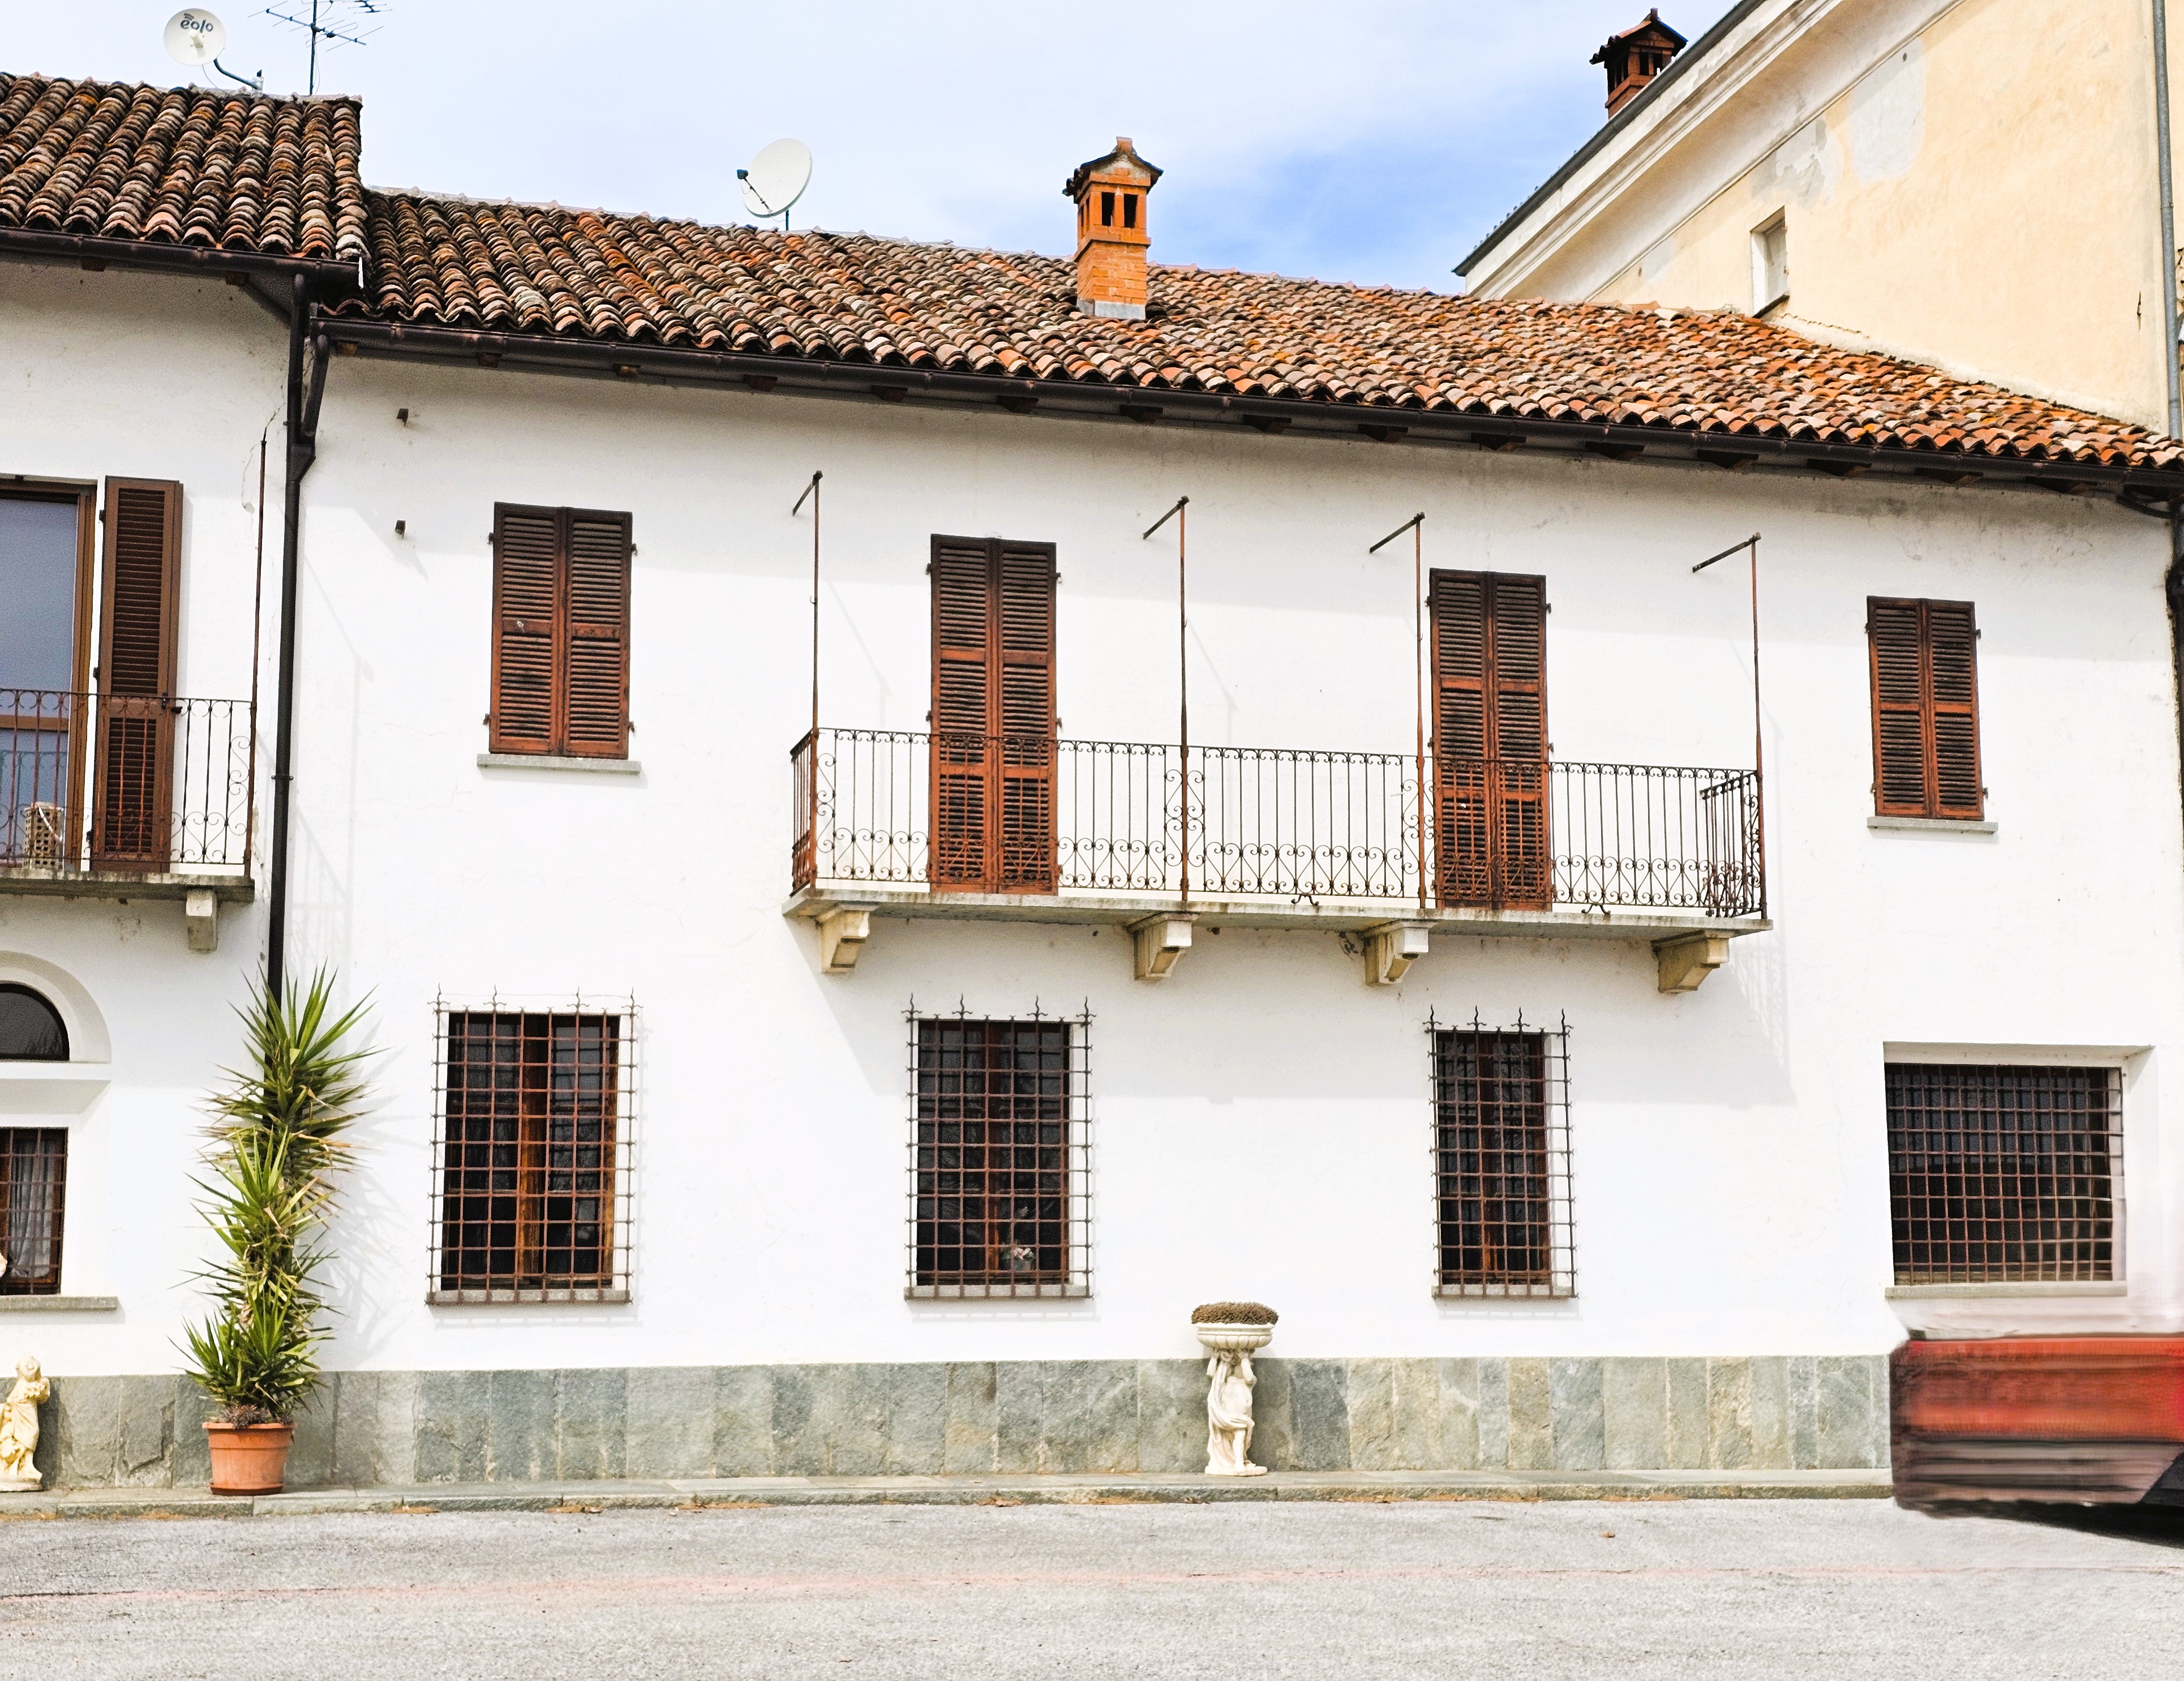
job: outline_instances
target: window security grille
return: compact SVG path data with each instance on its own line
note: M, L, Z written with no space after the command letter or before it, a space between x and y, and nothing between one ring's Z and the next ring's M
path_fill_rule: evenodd
M908 1287L910 1297L987 1298L1082 1296L1089 1287L1089 1011L1072 1020L1045 1016L1011 1019L922 1016L910 1013L911 1110Z
M2116 1277L2117 1200L2121 1174L2120 1073L2114 1068L1897 1063L1886 1067L1895 1272L1898 1285L1961 1283L2109 1281Z
M0 1273L0 1295L58 1294L60 1281L68 1133L63 1128L0 1128L0 1256L6 1265Z
M638 1037L635 1004L577 1000L563 1007L526 1007L494 999L476 1008L437 1003L433 1264L428 1300L435 1303L616 1301L628 1300L632 1172Z
M1437 1294L1446 1296L1570 1296L1575 1293L1569 1166L1567 1021L1550 1031L1527 1027L1520 1018L1513 1028L1488 1028L1475 1018L1468 1027L1449 1028L1429 1020L1435 1105Z

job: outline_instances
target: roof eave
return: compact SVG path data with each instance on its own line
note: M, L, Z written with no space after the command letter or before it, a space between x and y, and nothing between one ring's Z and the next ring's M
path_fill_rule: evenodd
M317 328L331 342L380 354L444 359L489 357L497 365L704 383L747 381L763 389L901 400L911 395L1082 417L1124 418L1128 410L1195 424L1244 424L1318 437L1356 437L1376 430L1413 439L1495 448L1517 444L1688 464L1710 456L1845 476L1865 473L2030 485L2057 491L2184 498L2184 461L2169 466L2121 465L1763 437L1674 427L1607 424L1349 403L1242 397L1110 384L967 374L744 353L701 351L650 344L412 325L328 314Z
M356 290L359 258L326 259L156 242L108 238L37 230L0 226L0 254L42 260L71 260L89 265L174 273L227 273L297 275L353 291Z

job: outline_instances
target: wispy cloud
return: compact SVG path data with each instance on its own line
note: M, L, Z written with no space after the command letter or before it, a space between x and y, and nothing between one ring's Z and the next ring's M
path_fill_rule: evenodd
M610 8L566 0L387 0L384 25L365 49L337 47L321 58L320 86L365 97L365 175L373 182L723 220L743 219L733 171L768 140L790 133L811 143L818 167L798 223L1014 248L1064 250L1071 223L1058 190L1069 169L1124 132L1168 172L1156 204L1156 259L1448 289L1453 262L1602 120L1602 73L1585 62L1598 42L1643 14L1636 0L1398 0L1343 8L1296 0L1188 0L1106 14L1023 1L909 6L872 0L809 0L803 5L634 0ZM159 46L171 0L83 0L10 17L2 68L171 83L190 77ZM301 87L304 47L297 32L237 3L226 8L231 68L265 69L270 91ZM1694 36L1728 8L1726 0L1668 7L1675 25Z

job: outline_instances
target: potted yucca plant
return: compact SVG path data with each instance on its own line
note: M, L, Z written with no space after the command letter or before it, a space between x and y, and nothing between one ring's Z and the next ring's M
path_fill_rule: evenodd
M262 982L241 1010L248 1053L244 1068L226 1071L229 1088L214 1100L201 1211L220 1243L219 1258L197 1277L209 1285L216 1310L210 1320L185 1329L191 1376L220 1409L220 1417L206 1423L215 1494L273 1493L282 1486L296 1413L306 1405L319 1379L318 1348L326 1337L317 1276L329 1257L320 1241L334 1206L333 1177L347 1157L343 1137L366 1097L360 1065L371 1052L345 1045L365 1006L332 1015L331 977L322 969L301 992L292 983L277 996Z

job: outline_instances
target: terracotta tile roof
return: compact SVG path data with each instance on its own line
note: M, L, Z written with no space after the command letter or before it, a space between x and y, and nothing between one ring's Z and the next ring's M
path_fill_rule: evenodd
M0 227L329 260L351 260L365 248L365 203L359 170L361 110L354 98L278 99L192 88L173 89L0 74Z
M1099 385L1139 392L1167 390L1674 429L1682 431L2123 466L2171 466L2184 459L2178 446L2137 427L1892 359L1830 348L1733 311L1674 315L1601 305L1490 300L1155 264L1145 322L1094 319L1074 310L1073 268L1066 259L849 235L710 225L569 209L373 192L370 197L370 287L342 310L400 322Z

